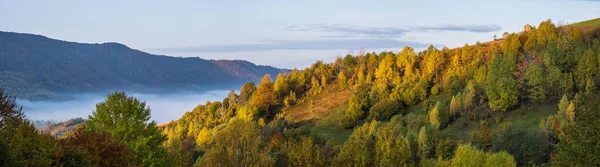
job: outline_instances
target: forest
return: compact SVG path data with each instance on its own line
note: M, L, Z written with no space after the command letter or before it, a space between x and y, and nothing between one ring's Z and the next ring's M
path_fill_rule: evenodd
M120 92L109 94L105 100L96 104L96 110L78 126L58 137L36 129L24 116L14 97L0 90L0 158L0 166L456 166L600 166L600 99L597 87L600 80L600 29L583 31L573 26L556 26L550 19L521 32L511 33L502 39L455 48L437 48L433 46L419 52L408 46L398 52L362 53L340 57L331 63L317 62L307 69L297 69L274 76L266 74L259 83L248 82L241 87L239 94L233 91L221 101L208 102L201 104L175 121L162 125L150 120L150 109L143 100Z

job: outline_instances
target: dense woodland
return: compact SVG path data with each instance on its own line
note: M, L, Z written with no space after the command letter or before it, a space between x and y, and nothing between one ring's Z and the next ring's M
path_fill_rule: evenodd
M451 49L430 47L418 53L412 48L406 47L399 52L365 53L344 56L331 63L318 62L303 70L295 70L275 76L265 75L258 84L245 83L238 94L233 91L223 100L199 105L179 119L161 127L150 121L150 110L144 102L120 92L115 92L98 104L93 114L78 128L58 138L39 132L26 120L12 98L4 93L0 100L0 158L0 166L600 166L600 99L597 87L600 77L600 30L586 31L567 26L556 27L549 19L528 31L510 34L504 39ZM333 120L334 131L350 131L351 135L340 137L306 128L313 124ZM339 113L311 109L336 103ZM524 118L535 123L526 126L513 117ZM347 93L341 100L329 95ZM317 117L326 113L326 118Z
M155 55L132 49L124 45L116 43L88 44L62 41L38 35L4 32L0 31L0 55L3 59L0 63L0 86L19 98L23 98L33 100L65 97L55 97L62 94L75 93L93 93L116 89L140 92L163 92L199 90L228 89L248 81L258 81L266 73L274 75L283 71L282 70L267 66L259 66L246 61L234 60L206 60L198 58L186 58Z

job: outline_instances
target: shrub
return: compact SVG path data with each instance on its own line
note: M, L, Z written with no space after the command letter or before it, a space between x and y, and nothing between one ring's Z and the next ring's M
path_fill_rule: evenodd
M393 116L397 114L403 114L404 110L403 104L400 101L396 100L385 99L378 103L372 106L369 111L369 119L374 119L379 121L386 120L390 119Z

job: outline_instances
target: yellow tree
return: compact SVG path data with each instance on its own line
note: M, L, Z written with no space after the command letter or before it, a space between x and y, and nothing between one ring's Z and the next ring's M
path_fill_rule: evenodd
M269 110L271 106L271 105L275 104L276 100L275 93L272 81L270 74L265 74L261 81L261 82L256 91L253 95L252 98L252 106L257 108L258 109L261 116L266 117L270 116Z

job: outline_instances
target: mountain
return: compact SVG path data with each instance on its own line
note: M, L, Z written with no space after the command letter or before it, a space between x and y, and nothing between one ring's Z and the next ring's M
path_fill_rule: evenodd
M208 60L197 58L172 57L161 55L155 55L130 48L122 44L116 43L89 44L63 41L49 38L39 35L5 32L0 31L0 86L19 98L34 99L40 99L55 98L61 94L68 93L82 93L113 90L121 90L147 92L156 92L178 90L184 91L193 90L204 90L236 87L247 81L257 81L265 74L275 75L283 70L267 66L260 66L246 61L236 60Z

